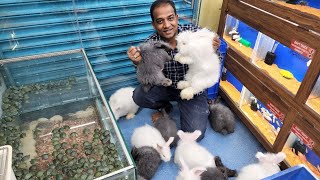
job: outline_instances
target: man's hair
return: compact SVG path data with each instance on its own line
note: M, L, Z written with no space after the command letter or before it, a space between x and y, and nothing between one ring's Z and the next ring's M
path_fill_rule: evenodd
M172 0L155 0L152 4L150 8L150 15L153 22L154 20L154 18L153 13L154 9L163 5L167 4L172 5L170 6L174 9L174 13L177 14L175 4Z

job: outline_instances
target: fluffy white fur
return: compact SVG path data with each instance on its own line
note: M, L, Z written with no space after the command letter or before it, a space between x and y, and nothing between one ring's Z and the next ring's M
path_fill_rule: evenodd
M176 180L200 180L201 178L201 174L207 169L204 167L197 167L190 169L189 168L186 163L185 163L183 159L180 159L181 164L180 171L178 174L178 177L177 175Z
M214 160L214 156L205 148L197 143L196 140L201 134L201 131L197 130L192 133L186 133L180 130L177 133L180 139L178 143L178 145L175 152L174 162L180 166L181 168L182 166L182 162L181 164L180 159L184 159L184 160L186 164L189 168L203 167L207 168L208 167L216 167L215 161Z
M220 68L221 66L219 58L214 49L212 45L213 39L217 35L207 29L202 29L196 32L186 31L178 34L177 38L177 44L178 54L175 55L175 60L183 64L188 64L189 68L185 77L185 80L177 83L177 88L182 90L180 95L182 99L186 99L187 100L192 99L194 95L212 86L219 81L220 73Z
M264 153L259 152L256 154L256 158L260 161L257 163L246 166L241 169L239 174L236 180L259 180L266 177L270 176L280 171L278 164L284 160L286 156L284 153L280 152L276 154L270 153L262 154Z
M110 96L109 103L110 106L117 121L120 117L121 117L126 115L126 119L131 119L136 115L134 114L138 111L139 107L140 106L136 105L132 98L134 89L133 87L126 87L124 88L118 89L117 91Z
M160 155L161 159L166 162L170 161L171 157L170 145L173 141L175 137L170 137L168 141L166 142L159 131L155 128L151 126L146 124L146 125L139 127L135 129L131 138L131 145L137 148L139 148L145 146L149 146L155 148Z

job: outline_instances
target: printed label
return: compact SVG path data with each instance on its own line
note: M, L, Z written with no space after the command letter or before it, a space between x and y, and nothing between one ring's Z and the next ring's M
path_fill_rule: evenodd
M274 115L275 116L280 120L283 122L284 118L285 117L283 113L278 109L270 102L268 102L267 105L268 108Z
M315 53L315 49L314 49L303 43L296 40L292 40L291 43L290 48L293 50L306 57L309 59L312 59Z
M292 132L303 141L303 143L311 149L313 149L314 145L314 141L309 137L300 129L294 124L293 125L291 129Z

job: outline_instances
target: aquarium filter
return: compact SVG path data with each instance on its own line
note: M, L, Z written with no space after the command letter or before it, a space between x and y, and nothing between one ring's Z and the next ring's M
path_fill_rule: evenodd
M275 43L271 51L267 52L267 54L266 54L264 62L269 65L272 65L276 57L275 53L274 53L279 43Z

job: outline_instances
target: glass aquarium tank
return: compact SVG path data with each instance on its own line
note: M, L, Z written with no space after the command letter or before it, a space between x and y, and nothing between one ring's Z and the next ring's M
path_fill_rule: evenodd
M220 88L227 93L230 98L235 104L239 105L240 98L240 94L242 90L243 86L241 82L229 71L225 68L223 68L222 73L221 79L220 82Z
M320 165L320 157L314 152L316 147L314 139L307 134L308 132L302 129L299 125L293 124L290 134L287 140L285 145L282 150L286 155L286 163L291 166L295 166L300 164L304 164L306 166L319 178L320 178L320 173L319 169Z
M258 34L258 31L254 29L246 24L231 16L232 15L227 15L227 16L223 38L228 44L229 46L230 47L240 53L240 55L244 58L249 61L253 51Z
M135 167L109 107L84 51L81 49L2 60L0 70L1 75L0 79L1 105L0 146L7 145L12 146L12 168L17 179L126 179L135 179Z
M242 89L240 103L239 101L241 111L242 111L251 122L260 132L268 141L270 144L274 144L274 143L281 128L283 124L283 121L285 117L285 115L279 111L270 101L266 104L263 103L255 96L245 87Z
M315 53L315 50L302 42L296 40L292 40L290 47L288 47L278 42L264 34L256 30L235 18L227 14L226 24L223 37L228 43L232 49L238 53L245 59L257 67L262 72L278 83L289 92L293 96L295 96L308 69L308 64L312 59Z

